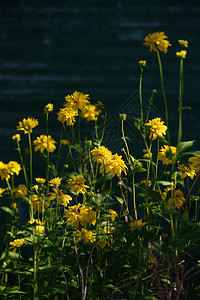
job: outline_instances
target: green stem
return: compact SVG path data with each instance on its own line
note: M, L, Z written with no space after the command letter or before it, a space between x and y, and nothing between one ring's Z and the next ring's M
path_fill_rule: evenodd
M160 50L157 50L157 54L159 66L160 74L161 81L161 85L163 96L165 108L166 124L168 128L167 134L168 138L169 143L170 142L169 129L168 114L167 102L165 92L164 85L163 76L162 65L160 56L159 51Z
M182 135L182 115L183 107L182 109L183 99L183 91L184 87L183 84L184 86L183 77L183 58L181 58L180 63L180 75L179 92L179 110L178 108L179 114L179 128L178 135L177 148L178 150L181 141Z
M33 180L32 179L32 174L33 176L32 171L32 151L31 136L29 132L28 135L29 146L30 154L30 186L32 187Z
M18 140L17 143L17 149L19 153L20 159L22 166L25 180L27 188L28 188L28 183L26 170L22 155L20 145Z
M141 120L143 120L143 112L142 97L142 79L143 71L143 67L141 67L140 79L139 86L139 92L140 102L141 116Z

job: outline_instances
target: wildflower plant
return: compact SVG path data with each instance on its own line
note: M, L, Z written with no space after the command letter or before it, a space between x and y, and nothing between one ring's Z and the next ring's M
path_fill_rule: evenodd
M157 92L154 88L149 99L149 108L146 115L143 110L142 93L143 77L149 62L143 59L138 61L140 69L139 82L140 108L140 118L131 118L132 126L136 128L143 144L141 156L135 157L134 148L130 148L126 134L126 122L131 117L126 113L120 114L122 139L125 144L119 153L113 153L105 143L104 138L106 119L106 112L101 101L94 102L90 100L90 95L77 91L67 95L64 102L58 111L54 111L54 104L48 103L44 108L45 128L41 128L39 120L31 117L22 119L16 128L17 132L12 138L19 155L19 161L0 162L0 170L1 184L0 191L1 213L7 217L3 231L0 258L0 298L6 299L145 299L149 296L165 299L185 299L188 292L195 292L200 297L199 284L194 280L199 271L199 257L198 253L200 240L199 217L199 193L200 151L189 151L195 141L182 141L183 86L183 63L187 58L188 41L179 39L179 45L182 50L174 51L180 68L179 92L177 105L179 120L177 140L172 143L169 132L167 101L164 86L164 79L160 52L166 56L168 51L173 51L173 46L164 32L155 32L146 36L144 45L157 54L165 112L165 120L158 117L151 118L151 109ZM54 137L49 126L54 113L60 130L60 139ZM20 143L28 137L29 161L24 158ZM34 156L41 157L43 165L35 176ZM39 136L35 136L35 126L44 131ZM87 131L87 124L94 127L93 133ZM99 131L100 125L103 130Z

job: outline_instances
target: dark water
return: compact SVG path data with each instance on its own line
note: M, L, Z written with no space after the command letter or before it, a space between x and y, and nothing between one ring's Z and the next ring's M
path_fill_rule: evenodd
M162 55L165 78L165 85L169 106L171 134L175 136L178 117L177 108L179 63L174 53L179 50L177 39L187 39L189 43L188 57L185 61L185 88L184 105L192 107L192 111L184 112L184 140L196 139L199 148L199 137L200 123L199 119L200 59L199 49L200 45L199 35L200 29L200 8L199 1L103 1L99 0L89 1L18 0L0 0L0 149L0 160L6 162L12 159L13 154L11 136L16 132L15 128L21 118L31 116L44 119L43 114L43 108L48 103L53 101L58 112L64 100L64 96L77 90L90 94L92 101L101 100L107 108L110 124L114 123L118 129L118 113L127 111L137 115L138 111L136 94L138 89L139 71L138 60L147 59L147 67L145 68L143 89L146 99L150 96L152 89L157 89L155 114L163 117L164 109L160 88L159 76L156 55L142 46L145 35L155 31L165 31L173 45L167 55ZM43 129L43 122L36 133L41 133ZM116 147L120 145L115 140Z

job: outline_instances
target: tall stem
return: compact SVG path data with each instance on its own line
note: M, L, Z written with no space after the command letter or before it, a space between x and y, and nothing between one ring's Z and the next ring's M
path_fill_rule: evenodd
M166 98L164 86L163 76L162 65L160 56L159 51L160 50L157 50L157 54L159 66L160 74L161 81L161 85L163 96L165 108L165 110L166 124L168 128L167 134L169 143L170 141L169 129L168 114L167 102Z
M143 71L143 67L141 67L140 79L139 86L139 90L140 104L141 116L141 120L143 120L143 112L142 97L142 79Z
M29 146L30 154L30 185L32 188L32 181L33 183L32 176L32 151L31 136L29 132L28 135Z
M184 88L183 75L183 58L181 58L180 63L180 75L179 92L179 110L178 108L179 114L179 128L178 135L177 148L178 150L181 141L182 135L182 116L183 106L182 108L183 100L183 92Z

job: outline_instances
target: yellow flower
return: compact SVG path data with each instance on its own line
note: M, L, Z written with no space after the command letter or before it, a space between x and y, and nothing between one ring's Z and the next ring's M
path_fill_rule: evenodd
M77 205L71 206L67 208L69 209L65 209L64 216L67 219L66 222L71 222L71 225L74 226L79 227L79 223L81 226L85 226L89 223L91 225L95 225L96 221L96 212L93 211L91 207L86 207L85 205L81 205L79 202Z
M171 196L172 187L167 187L162 194L162 201L165 202L168 207L172 207L171 206L180 210L184 204L185 204L186 200L184 197L183 192L179 189L174 191L173 197L170 197L167 199L168 193L170 194L168 195Z
M19 121L19 125L15 128L17 128L17 130L22 131L24 131L25 134L32 133L32 129L36 127L39 124L37 119L28 117L26 120L25 118L21 121Z
M143 149L144 154L143 157L144 159L148 159L152 158L152 153L151 152L149 153L147 149Z
M196 174L195 169L192 168L191 165L188 167L186 165L182 164L183 165L179 165L178 168L182 174L180 178L182 179L186 177L190 177L192 180Z
M182 59L186 58L187 52L186 50L183 50L179 52L176 52L176 56L181 59Z
M21 139L21 138L20 134L16 134L12 136L12 140L17 141L15 142L19 142Z
M120 119L124 121L126 121L127 117L127 114L119 114Z
M62 178L58 177L57 177L55 178L54 178L49 181L49 185L53 187L57 187L56 188L60 185L61 185Z
M89 186L85 185L86 178L77 176L73 178L68 180L67 183L68 189L69 187L71 192L75 191L78 195L80 193L85 194L86 190L86 188L89 188Z
M97 120L100 113L100 112L101 111L97 110L96 105L89 104L89 105L84 106L82 109L82 115L81 113L82 118L86 119L88 122L91 121L95 121Z
M81 92L76 91L71 95L67 95L65 98L66 103L63 105L66 107L71 106L73 109L78 110L78 109L82 110L87 105L91 103L87 100L91 98L89 98L89 94L85 94L85 95Z
M19 175L20 170L22 169L20 164L15 161L10 161L8 164L8 166L9 174L14 175L14 174Z
M165 32L154 32L145 37L145 42L143 44L144 46L149 47L150 47L150 53L152 50L155 51L155 52L159 50L165 53L166 55L169 46L171 46L170 42L167 40L168 38L165 34Z
M34 147L35 152L40 151L40 153L44 153L45 149L48 152L54 152L54 151L56 148L55 143L56 145L56 141L49 135L48 136L46 135L40 135L40 137L37 137L37 139L33 141Z
M99 146L98 148L96 147L92 150L91 151L91 152L93 156L93 161L99 163L97 164L101 164L106 165L104 164L108 161L107 160L111 159L112 155L112 154L113 153L104 146Z
M167 127L168 126L164 125L164 121L161 121L161 118L155 118L151 120L149 120L149 122L144 124L145 126L149 126L150 128L150 133L149 138L153 140L157 139L158 136L163 137L161 136L166 135Z
M107 173L111 172L111 176L114 177L116 174L119 178L120 177L122 172L124 172L126 175L126 169L128 169L123 160L121 155L120 157L118 154L113 154L115 155L112 155L111 159L106 161L105 163L105 167L104 165L101 165L100 169L100 173L105 170L106 174Z
M0 172L1 180L8 179L10 178L9 169L8 164L6 164L1 161L0 162Z
M141 60L139 61L138 62L139 66L141 67L145 67L146 65L146 60Z
M106 226L103 229L103 237L101 237L100 242L99 240L98 244L102 250L106 245L110 247L112 247L110 246L114 243L113 236L111 233L110 229ZM101 228L100 230L102 230Z
M188 46L188 41L186 40L178 40L179 44L183 47L187 48Z
M140 184L144 184L148 186L151 186L152 182L151 180L144 180L140 181Z
M43 185L45 183L46 179L42 178L35 178L36 182L41 185Z
M58 114L58 121L62 123L63 125L66 121L66 125L69 126L73 126L76 121L75 118L75 116L78 116L78 111L70 107L66 107L62 109L61 108Z
M26 239L21 238L23 239L16 239L12 242L10 242L10 249L14 248L13 249L13 253L15 253L17 249L18 248L19 248L24 244L25 240Z
M52 112L53 110L53 104L49 103L45 106L44 111L45 114Z
M200 170L200 155L196 155L194 156L189 158L189 160L188 160L191 164L191 168L195 169L195 170L197 174Z
M61 139L60 142L62 146L69 146L70 145L70 141L65 139Z
M32 224L36 223L36 227L35 227L37 232L40 233L44 233L45 229L43 221L42 223L39 219L31 219L33 220L29 220L28 223L31 224Z
M2 195L6 189L2 188L0 188L0 197L2 197Z
M177 148L173 146L164 145L164 147L161 147L161 148L158 153L158 160L162 161L163 165L167 165L171 164L176 155Z
M18 185L14 190L15 192L15 197L24 197L26 196L28 191L27 187L23 184Z
M140 220L136 220L132 222L131 221L129 226L131 231L139 230L140 229L147 224L145 223L147 222L143 222L142 219L138 219Z
M57 198L61 200L62 201L62 205L64 206L68 206L67 205L72 199L73 198L69 195L63 193L63 190L59 190L54 188L53 189L54 192L48 194L48 199L49 201L57 199Z
M113 222L114 220L118 215L116 211L112 209L108 209L107 213L111 215L107 217L104 217L104 221L108 221L106 220Z
M92 244L95 240L95 238L93 232L90 230L88 230L84 228L80 229L82 230L76 230L76 233L75 231L74 235L76 238L76 243L77 243L82 240L87 243L91 242Z
M38 212L37 211L41 212L45 210L45 208L47 208L49 204L47 202L43 201L41 201L41 198L36 194L32 194L34 195L29 195L29 199L32 201L33 207L34 212Z

